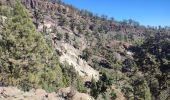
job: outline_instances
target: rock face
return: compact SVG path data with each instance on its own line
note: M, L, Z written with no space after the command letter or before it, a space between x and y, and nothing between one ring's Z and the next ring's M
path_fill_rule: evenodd
M63 5L55 3L49 2L47 1L49 0L21 0L24 5L29 9L29 8L32 9L37 9L38 8L45 11L60 11L66 13L71 12L69 11L71 8L63 6Z
M31 90L27 92L24 92L15 87L0 87L0 100L67 100L66 97L69 92L70 92L70 88L68 87L69 88L64 88L60 89L57 93L53 92L52 93L48 93L44 90L40 89L35 90ZM87 94L81 93L80 93L76 91L75 94L74 96L73 94L72 100L95 100L92 97Z
M76 49L72 46L66 43L59 42L61 43L57 43L56 48L57 49L62 52L62 55L60 57L60 61L61 63L65 63L65 61L70 65L72 65L79 74L80 76L84 77L86 81L90 81L93 76L97 81L99 78L99 72L95 70L90 66L89 66L87 62L80 58L78 55L80 55L80 51Z
M27 8L31 10L36 9L40 9L48 12L49 11L60 11L66 13L70 12L71 8L67 6L67 7L64 6L60 4L48 2L48 0L21 0L21 1L26 7ZM4 4L7 5L11 5L15 4L15 0L0 0L0 5Z

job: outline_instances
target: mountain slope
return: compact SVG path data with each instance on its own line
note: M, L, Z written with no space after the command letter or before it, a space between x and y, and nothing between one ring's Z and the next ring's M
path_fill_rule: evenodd
M43 43L45 45L34 52L39 54L41 50L47 49L48 53L38 55L37 63L41 63L40 67L44 66L44 71L39 71L48 74L43 74L44 80L42 83L49 83L42 86L46 90L55 90L61 86L56 86L57 75L62 76L62 80L58 80L66 87L70 87L70 91L67 96L73 97L75 90L91 95L98 100L127 98L129 100L168 100L170 88L169 87L169 49L169 41L170 27L146 27L131 19L118 22L118 21L112 19L108 19L107 16L98 16L85 10L80 10L70 5L68 5L58 0L21 0L23 4L28 9L34 24L36 26L36 30L41 33L38 39L42 40L39 44ZM4 20L9 18L10 11L1 10L2 20L4 24ZM16 6L10 0L4 4L8 8L12 8ZM57 70L53 70L54 64L58 65ZM17 43L14 41L15 44L22 42L19 36ZM27 26L23 28L24 32L30 26ZM24 40L28 39L23 39L24 45L28 46ZM38 41L29 41L33 44ZM13 58L17 53L13 51L15 55L11 55ZM13 41L13 37L8 40ZM31 49L31 45L28 45L29 49ZM19 34L18 29L16 29L18 35ZM35 71L37 77L38 71ZM22 64L22 61L17 63ZM47 76L50 79L45 79ZM7 46L1 45L5 48ZM55 59L55 60L49 58L51 57ZM9 32L13 34L13 31ZM30 34L35 32L34 30ZM15 37L17 35L11 35Z

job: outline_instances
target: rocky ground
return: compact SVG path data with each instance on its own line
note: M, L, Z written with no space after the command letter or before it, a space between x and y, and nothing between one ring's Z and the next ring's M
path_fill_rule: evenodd
M68 88L64 88L60 89L56 94L56 92L48 93L44 90L40 89L33 89L27 92L24 92L19 89L15 87L0 87L0 100L68 100L66 97L70 91L70 90L69 86ZM76 90L74 94L74 95L70 100L95 100L92 97L86 94L77 92Z

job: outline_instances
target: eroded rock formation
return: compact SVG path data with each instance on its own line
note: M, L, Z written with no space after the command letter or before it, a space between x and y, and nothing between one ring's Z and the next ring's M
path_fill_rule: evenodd
M68 6L64 6L60 4L49 2L47 1L49 0L22 0L22 2L29 10L29 8L32 9L37 9L38 8L45 11L57 11L61 12L68 13L70 8Z

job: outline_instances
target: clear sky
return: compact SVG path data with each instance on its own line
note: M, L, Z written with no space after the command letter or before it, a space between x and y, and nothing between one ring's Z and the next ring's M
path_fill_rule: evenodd
M66 4L70 4L75 6L77 8L81 9L85 9L96 14L101 15L103 14L108 16L109 17L113 17L117 20L120 21L124 19L130 19L130 18L136 21L141 22L139 23L143 25L158 26L158 25L165 26L170 26L170 0L63 0Z

